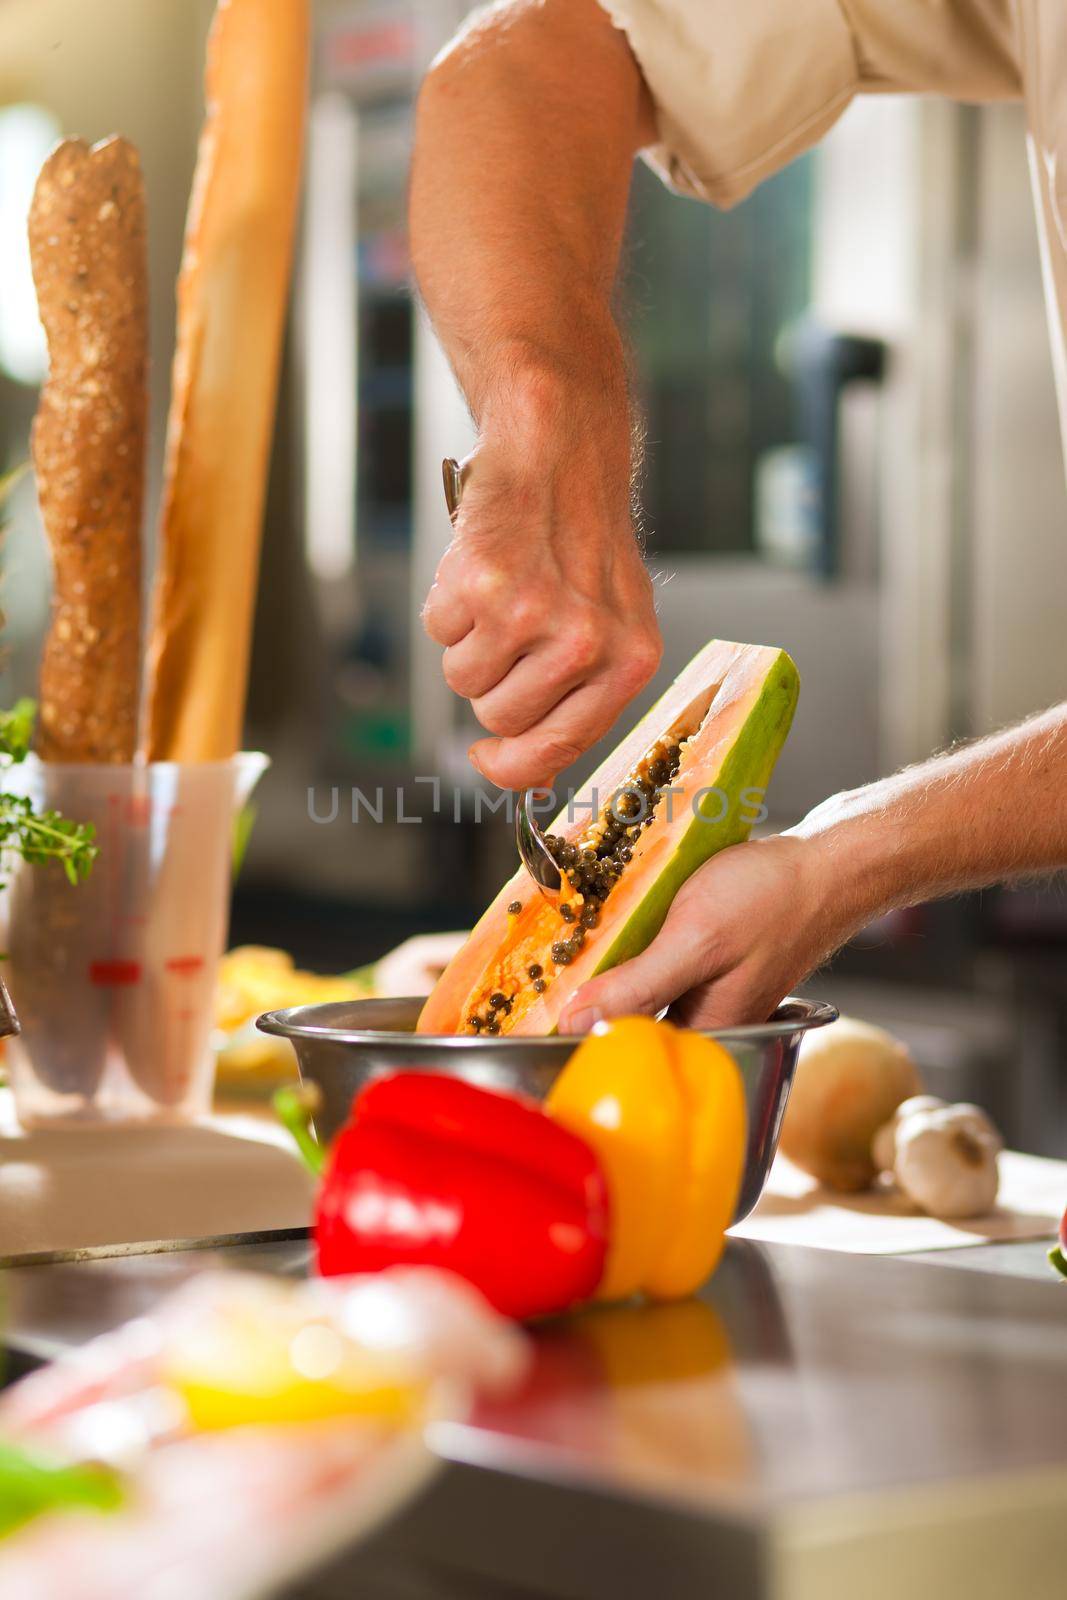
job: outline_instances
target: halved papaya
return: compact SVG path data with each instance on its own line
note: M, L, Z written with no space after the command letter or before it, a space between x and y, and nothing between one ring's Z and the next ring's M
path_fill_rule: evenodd
M795 665L783 650L714 640L700 652L557 818L548 838L564 877L560 899L544 896L521 867L499 893L429 995L418 1022L418 1032L552 1034L567 1001L590 977L641 952L658 933L677 890L698 866L721 849L744 840L759 816L766 787L791 723L800 683Z

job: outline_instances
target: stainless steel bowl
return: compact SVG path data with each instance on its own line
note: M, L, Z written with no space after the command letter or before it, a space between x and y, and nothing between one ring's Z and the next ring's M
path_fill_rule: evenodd
M407 1069L444 1072L485 1087L544 1099L576 1044L574 1038L506 1036L496 1038L415 1034L414 1029L423 1001L413 997L300 1006L261 1015L256 1022L261 1031L289 1039L295 1048L301 1077L318 1085L323 1101L315 1120L318 1137L329 1142L347 1119L354 1095L374 1077ZM708 1033L728 1048L740 1067L745 1084L749 1127L746 1165L735 1221L747 1216L759 1198L776 1149L802 1034L835 1021L838 1014L833 1005L792 998L783 1001L768 1023Z

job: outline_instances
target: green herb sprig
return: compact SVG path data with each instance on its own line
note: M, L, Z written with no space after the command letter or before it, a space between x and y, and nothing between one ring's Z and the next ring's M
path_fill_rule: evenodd
M52 810L37 813L28 797L3 792L2 780L5 770L24 761L31 748L36 709L35 702L23 697L10 710L0 710L0 888L4 881L4 869L12 854L33 865L41 865L52 859L59 863L71 884L76 884L86 877L96 856L95 830L91 824L79 824ZM0 477L0 530L3 526L2 511L3 503L25 469L18 468Z
M36 708L33 700L23 697L9 710L0 710L0 756L6 757L11 764L21 762L29 752L32 740Z
M5 858L12 854L32 865L42 865L53 859L60 864L69 882L76 885L88 875L97 854L94 825L77 823L53 810L36 812L29 798L0 791L0 885ZM0 712L0 784L5 769L24 760L30 748L35 710L34 702L23 698L10 711Z

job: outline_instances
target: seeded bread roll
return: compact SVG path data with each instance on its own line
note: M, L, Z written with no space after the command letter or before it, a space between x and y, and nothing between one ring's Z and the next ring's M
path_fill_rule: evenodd
M45 642L40 677L39 755L46 761L128 763L135 752L139 695L141 536L147 394L148 313L145 190L137 150L123 138L113 138L90 148L81 140L65 140L51 153L38 178L29 216L31 259L41 318L47 337L50 367L33 428L32 449L41 514L51 549L54 572L51 625Z
M308 0L220 0L209 43L206 83L207 117L201 138L178 291L178 338L174 365L161 532L149 638L146 723L142 747L149 759L205 760L226 758L240 748L261 528L302 158L309 34Z

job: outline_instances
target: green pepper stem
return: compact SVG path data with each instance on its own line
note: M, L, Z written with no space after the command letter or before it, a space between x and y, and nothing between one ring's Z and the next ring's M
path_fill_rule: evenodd
M325 1152L311 1131L310 1122L319 1099L318 1092L311 1085L285 1086L277 1090L272 1097L273 1109L281 1122L291 1135L306 1166L315 1178L321 1177L325 1163Z
M1062 1277L1067 1278L1067 1261L1061 1248L1057 1245L1048 1251L1048 1260L1053 1267Z

